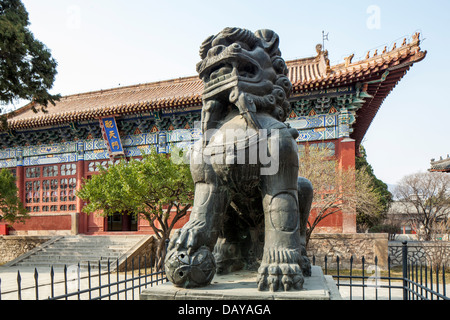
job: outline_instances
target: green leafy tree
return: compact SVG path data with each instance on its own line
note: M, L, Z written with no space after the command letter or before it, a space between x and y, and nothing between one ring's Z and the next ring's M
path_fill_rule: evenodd
M369 229L381 223L386 217L386 215L392 201L392 195L387 186L382 180L378 179L374 173L372 166L368 163L366 151L363 146L360 146L360 156L355 159L355 169L363 171L370 177L370 185L373 190L376 197L378 198L379 206L373 207L371 211L365 211L357 209L357 224L360 231Z
M19 222L23 222L29 217L28 212L20 200L18 196L18 189L16 185L16 179L8 169L3 168L0 172L0 221L4 221L10 223Z
M108 168L101 168L100 173L87 180L76 196L88 202L83 211L89 214L99 212L105 215L111 215L117 213L139 215L147 219L160 243L156 255L163 260L165 253L165 240L169 238L171 232L177 222L186 215L192 203L194 191L194 185L191 175L189 165L182 162L172 161L170 157L152 151L149 155L144 155L142 160L122 161Z
M53 104L61 95L53 95L48 92L52 87L55 79L57 63L52 57L49 49L42 43L35 38L28 28L29 24L28 14L24 6L20 0L0 0L0 101L2 105L6 105L20 99L28 100L32 100L31 108L35 111L38 104L44 112L49 102ZM3 115L1 125L6 126L6 116Z

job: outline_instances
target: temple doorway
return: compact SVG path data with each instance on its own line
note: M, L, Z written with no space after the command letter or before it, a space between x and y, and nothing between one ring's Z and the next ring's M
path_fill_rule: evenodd
M137 231L137 220L135 216L133 215L124 214L118 213L116 213L112 215L107 217L107 226L106 224L107 230L105 231Z

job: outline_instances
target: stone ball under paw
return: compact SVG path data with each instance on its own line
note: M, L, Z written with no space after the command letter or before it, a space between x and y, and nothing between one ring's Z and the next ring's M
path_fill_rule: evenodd
M187 251L170 251L167 260L166 258L165 267L167 277L175 286L187 288L200 287L210 284L216 272L216 266L213 254L211 253L209 249L205 247L201 247L199 250L190 255L188 255Z

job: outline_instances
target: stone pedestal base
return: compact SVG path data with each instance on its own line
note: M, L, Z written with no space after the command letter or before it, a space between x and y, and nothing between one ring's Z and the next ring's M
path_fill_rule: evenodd
M242 271L227 275L216 275L210 285L206 287L186 289L173 286L173 284L169 282L145 289L141 293L140 300L342 300L334 281L331 276L324 276L321 268L317 266L312 266L312 277L305 277L305 282L302 290L298 291L290 291L286 292L282 291L275 292L267 291L258 291L256 281L256 272Z

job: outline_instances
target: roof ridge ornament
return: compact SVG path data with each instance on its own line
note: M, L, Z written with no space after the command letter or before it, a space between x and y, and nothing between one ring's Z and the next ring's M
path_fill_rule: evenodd
M419 45L420 43L420 32L417 32L413 34L412 37L411 45Z
M352 60L354 56L354 54L352 54L344 58L345 63L345 67L348 67L352 62Z

